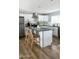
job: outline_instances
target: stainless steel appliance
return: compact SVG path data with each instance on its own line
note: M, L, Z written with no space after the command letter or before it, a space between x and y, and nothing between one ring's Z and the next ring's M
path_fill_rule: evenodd
M24 25L24 17L23 16L19 16L19 37L21 37L25 36Z

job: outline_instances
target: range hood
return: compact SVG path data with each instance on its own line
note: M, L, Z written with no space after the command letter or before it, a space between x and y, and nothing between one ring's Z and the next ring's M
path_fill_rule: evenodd
M36 18L37 20L38 16L37 13L33 13L32 18Z

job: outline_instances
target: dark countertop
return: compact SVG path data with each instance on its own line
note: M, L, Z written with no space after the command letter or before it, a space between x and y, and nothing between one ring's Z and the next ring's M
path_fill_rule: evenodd
M38 32L42 31L46 31L53 30L53 27L51 26L40 26L40 28L34 27L29 28L35 31L40 31ZM27 26L26 28L28 28Z
M51 30L53 29L45 28L31 28L32 30L41 31L46 31Z

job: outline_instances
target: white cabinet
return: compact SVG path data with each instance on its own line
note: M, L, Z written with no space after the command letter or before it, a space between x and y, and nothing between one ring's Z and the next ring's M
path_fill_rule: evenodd
M40 44L38 44L42 47L45 47L51 45L53 39L52 38L52 34L53 36L52 30L47 30L49 31L41 31L39 32L40 38Z
M58 37L58 27L53 27L53 35L57 37Z

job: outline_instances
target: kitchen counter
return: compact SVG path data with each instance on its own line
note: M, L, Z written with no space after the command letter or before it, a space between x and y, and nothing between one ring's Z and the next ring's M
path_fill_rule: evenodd
M52 29L49 28L31 28L32 30L41 31L47 31Z
M44 31L53 30L53 27L45 26L41 26L38 28L34 27L36 28L32 27L30 28L33 30L40 31Z

